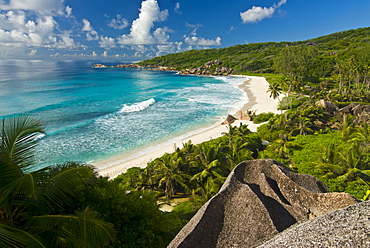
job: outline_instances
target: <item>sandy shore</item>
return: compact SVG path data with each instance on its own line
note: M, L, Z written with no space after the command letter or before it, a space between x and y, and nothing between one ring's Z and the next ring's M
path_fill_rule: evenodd
M182 144L191 140L193 144L197 144L215 138L222 136L222 134L228 131L226 125L220 125L221 121L210 127L200 130L196 130L191 133L185 134L179 138L174 140L167 145L160 145L157 147L149 147L138 153L134 154L127 154L119 156L93 163L100 175L107 176L113 178L124 172L129 168L134 167L139 167L143 168L146 167L147 163L161 156L167 152L168 153L174 152L177 147L182 148ZM277 110L278 100L275 100L269 97L269 93L267 91L269 85L265 78L261 77L248 76L242 85L238 86L247 93L249 100L242 109L244 111L251 110L255 110L257 114L263 112L281 113ZM249 129L254 133L259 125L252 122L238 120L233 123L234 126L239 126L241 122L244 124L248 124ZM229 113L237 117L236 113Z

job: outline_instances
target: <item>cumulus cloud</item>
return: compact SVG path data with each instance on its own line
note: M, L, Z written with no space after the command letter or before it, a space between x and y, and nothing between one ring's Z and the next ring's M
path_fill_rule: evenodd
M0 5L0 9L5 10L28 10L41 12L49 14L52 13L63 14L63 13L65 9L63 4L64 0L11 0L6 4L2 4Z
M164 45L157 45L157 49L156 56L160 56L164 54L173 53L179 52L183 50L182 47L183 42L171 42L171 43Z
M126 28L129 24L127 20L121 16L122 15L117 14L116 19L111 19L111 20L108 24L108 26L113 28L116 29L122 29Z
M44 46L46 47L62 49L75 49L80 47L86 49L86 46L78 44L75 43L74 39L70 37L72 35L67 31L63 31L62 33L57 35L58 37L49 36L49 44Z
M281 0L278 4L274 4L274 5L268 8L266 7L253 6L252 8L247 10L247 11L239 13L241 18L243 23L255 23L260 21L266 18L270 18L274 14L275 10L281 7L281 5L285 4L288 1L286 0Z
M15 48L26 51L25 47L64 48L73 48L84 47L74 41L69 32L60 30L60 27L55 18L62 17L72 18L72 8L63 6L63 0L12 0L8 1L0 1L0 49L4 49ZM32 55L36 49L34 49L27 55Z
M5 13L0 15L0 25L3 29L0 29L0 44L7 46L40 46L50 41L50 36L56 24L52 16L43 16L39 17L34 20L27 20L26 13L23 11L8 11Z
M37 54L37 50L35 49L31 50L28 54L30 56L35 56Z
M88 20L84 19L81 21L83 22L83 26L82 31L85 31L86 33L86 40L89 41L94 40L98 40L99 38L99 36L97 32L92 28L91 24Z
M200 37L193 36L191 37L185 37L185 41L188 45L203 46L220 46L221 44L221 38L219 37L214 38L216 39L207 39Z
M82 31L84 31L89 32L93 30L93 27L92 29L91 24L88 20L84 19L81 21L83 22L83 26Z
M66 15L67 17L71 17L72 13L72 8L68 6L67 5L65 9Z
M203 25L199 24L192 24L186 23L186 26L193 29L190 32L190 36L185 35L184 38L185 43L189 45L190 46L220 46L221 44L221 38L219 37L214 38L216 39L206 39L202 37L198 37L197 34L197 30Z
M164 38L163 32L164 28L156 33L162 32L162 34L155 37L151 34L151 30L154 26L154 23L166 20L168 16L168 10L161 11L156 0L147 0L143 1L140 10L139 17L133 21L130 30L130 34L125 34L118 38L118 43L125 45L145 45L156 44L159 42L163 42L163 36ZM155 38L160 37L161 39L160 41Z
M100 47L108 49L113 48L117 47L116 46L115 39L113 38L107 37L103 37L103 35L100 39L99 44Z

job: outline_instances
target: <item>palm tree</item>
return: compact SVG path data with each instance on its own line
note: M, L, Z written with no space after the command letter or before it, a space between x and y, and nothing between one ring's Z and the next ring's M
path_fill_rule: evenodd
M364 154L360 148L358 144L354 143L348 148L341 148L344 150L336 150L333 144L326 148L323 148L324 152L321 157L319 162L314 164L316 164L316 169L323 174L323 178L331 179L332 178L336 178L340 181L344 182L359 181L369 187L370 180L370 176L369 157Z
M38 134L43 133L43 127L41 122L30 116L20 116L2 120L1 124L0 151L0 247L57 247L61 245L68 247L101 247L110 243L114 238L114 231L112 225L98 219L93 211L86 209L80 213L68 215L59 214L61 206L71 204L72 199L79 191L86 180L90 178L93 173L93 168L85 166L77 166L73 164L60 169L60 173L49 173L54 169L46 168L31 172L25 172L36 163L34 157Z
M273 144L275 147L275 153L279 155L282 158L286 159L288 158L288 154L292 151L291 150L298 147L298 145L292 141L290 136L289 135L280 133L279 135L279 139L275 140Z
M305 116L300 116L297 118L298 124L290 133L290 135L292 135L296 132L298 131L299 133L299 135L305 135L313 133L313 131L309 126L310 122L310 118L304 117Z
M203 170L196 174L191 178L191 182L192 181L194 180L198 182L199 188L197 188L201 190L204 200L207 200L215 194L216 194L225 180L225 178L216 171L220 167L218 159L211 161L208 165L205 166Z
M370 126L365 122L360 124L359 125L355 130L355 132L350 135L350 141L359 143L361 148L364 149L365 152L369 152L370 150Z
M152 162L154 166L155 179L158 183L158 187L164 187L165 194L167 199L171 199L175 195L177 186L180 185L186 190L188 189L188 184L187 186L185 182L191 177L186 174L182 173L179 168L182 162L182 158L179 154L179 152L175 152L170 154L167 153L160 158L158 158Z
M274 99L278 99L279 103L280 102L279 95L281 94L282 90L280 86L276 83L270 83L267 92L270 92L270 98L272 97Z

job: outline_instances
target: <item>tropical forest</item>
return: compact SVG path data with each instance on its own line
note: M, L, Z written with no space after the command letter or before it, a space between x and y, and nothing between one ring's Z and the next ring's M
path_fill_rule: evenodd
M195 50L161 56L137 63L142 66L153 67L163 67L178 70L200 67L209 61L220 60L223 66L233 69L233 74L263 76L270 83L268 91L271 98L278 99L280 114L247 112L255 123L261 123L256 132L251 132L246 125L228 126L228 131L221 137L199 144L189 141L172 153L168 153L148 163L146 168L134 167L113 179L99 176L90 165L79 162L68 162L32 171L37 143L36 137L44 132L43 124L32 116L17 116L2 120L0 139L0 247L165 247L204 203L217 193L233 168L242 161L264 158L275 159L299 174L309 174L324 182L332 192L346 192L363 201L370 199L370 28L359 28L299 42L262 43L248 44L218 49ZM187 199L176 206L169 212L159 210L158 201L170 201L176 199Z

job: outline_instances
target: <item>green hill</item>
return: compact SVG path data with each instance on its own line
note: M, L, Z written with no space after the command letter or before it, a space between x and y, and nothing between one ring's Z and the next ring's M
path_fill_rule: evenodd
M206 62L218 59L222 60L222 66L233 68L236 73L243 74L252 72L259 73L275 73L273 58L285 47L290 46L314 46L318 50L320 59L329 63L335 59L345 57L359 49L365 49L369 51L370 43L370 27L366 28L361 28L353 30L344 31L303 41L291 42L277 42L256 43L240 45L236 45L231 47L218 49L194 50L161 56L137 63L142 66L165 66L178 70L203 66Z

